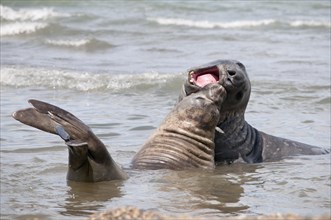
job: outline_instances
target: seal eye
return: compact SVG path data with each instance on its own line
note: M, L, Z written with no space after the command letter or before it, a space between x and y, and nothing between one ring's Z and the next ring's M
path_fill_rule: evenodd
M238 101L240 101L241 100L243 96L243 92L241 91L240 91L235 95L237 96L235 96Z
M195 98L197 99L195 100L204 100L206 98L204 98L200 96L199 96Z

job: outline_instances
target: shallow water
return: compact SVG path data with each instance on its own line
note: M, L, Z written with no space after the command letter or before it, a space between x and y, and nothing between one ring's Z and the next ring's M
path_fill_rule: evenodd
M237 59L245 64L252 83L251 100L247 109L246 118L253 126L267 133L330 149L330 3L326 1L279 3L240 2L232 3L172 1L168 2L130 1L124 2L84 1L73 3L61 1L2 1L1 14L1 219L25 219L32 216L47 219L80 219L96 211L127 205L134 205L144 209L154 209L164 213L186 213L208 217L233 216L243 214L295 213L305 215L330 214L331 196L330 155L293 157L278 162L249 165L243 164L221 166L210 172L192 171L134 171L129 169L130 162L135 153L175 104L187 69L217 59ZM66 182L67 150L60 138L23 125L12 119L10 115L13 111L29 106L26 101L31 98L40 99L57 105L73 113L89 125L108 147L114 159L126 169L130 176L129 180L89 184Z

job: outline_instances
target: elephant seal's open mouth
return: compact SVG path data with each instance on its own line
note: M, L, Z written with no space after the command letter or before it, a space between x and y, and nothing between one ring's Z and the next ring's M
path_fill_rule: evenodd
M247 105L249 99L250 93L250 82L247 75L246 71L245 66L238 61L232 60L216 60L216 61L200 66L189 69L187 73L188 75L188 79L184 84L183 91L183 95L186 96L191 94L197 92L209 84L217 84L222 85L225 89L227 93L227 98L222 104L222 116L228 113L230 114L241 111L244 111Z
M211 67L193 70L192 69L189 73L189 82L201 88L209 84L219 82L220 78L219 74L219 70L216 65Z

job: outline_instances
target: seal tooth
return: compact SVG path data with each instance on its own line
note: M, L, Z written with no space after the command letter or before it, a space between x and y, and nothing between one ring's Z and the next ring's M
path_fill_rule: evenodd
M215 130L220 133L222 134L226 134L225 133L221 128L217 127L216 126Z
M226 76L227 74L226 73L227 71L225 67L223 66L218 66L219 70L219 84L224 84L227 77Z
M194 77L193 79L194 71L190 71L189 74L189 81L190 83L194 83Z

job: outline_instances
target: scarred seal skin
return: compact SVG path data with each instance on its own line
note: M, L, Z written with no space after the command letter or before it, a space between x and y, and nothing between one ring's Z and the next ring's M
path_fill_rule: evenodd
M134 158L132 164L133 168L142 169L161 169L214 168L214 138L216 125L219 120L221 103L226 98L226 93L224 87L219 84L210 84L198 92L186 97L176 105L153 135L148 140L142 148ZM28 100L33 107L16 111L12 115L15 119L25 124L50 133L59 135L65 142L68 147L69 153L69 163L67 175L67 180L82 182L91 182L106 181L118 179L127 179L127 174L116 163L108 152L106 147L92 131L88 126L72 114L58 107L45 102L34 100Z
M214 147L215 129L219 120L221 103L225 100L226 94L224 87L219 84L208 84L198 92L190 95L183 98L167 116L155 132L150 137L135 156L132 162L133 168L143 168L154 169L167 168L172 169L195 168L214 168L215 164L214 159Z
M248 163L256 163L264 161L276 161L288 156L301 155L316 155L330 153L326 149L270 135L260 131L254 128L245 121L245 111L250 98L251 86L245 67L241 62L234 60L217 60L201 66L195 67L188 70L188 77L183 86L182 91L179 97L179 101L185 97L201 90L209 83L218 83L224 86L227 93L225 101L221 103L221 114L217 126L224 132L216 132L214 141L215 143L215 163L230 163L243 160Z

